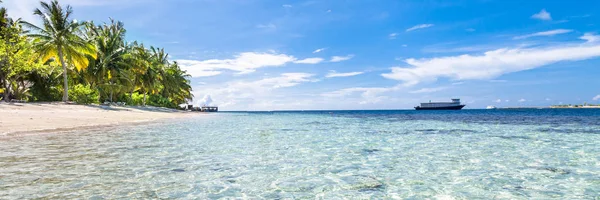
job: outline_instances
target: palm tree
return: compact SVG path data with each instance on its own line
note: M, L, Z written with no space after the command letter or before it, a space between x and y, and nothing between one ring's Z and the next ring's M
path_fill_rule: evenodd
M129 80L130 92L130 99L133 93L137 90L144 95L142 105L146 104L147 95L155 93L157 89L160 77L160 73L156 63L156 56L149 50L145 48L143 44L139 44L135 42L129 46L128 51L129 52L125 55L125 59L130 69L123 75L128 76L134 78L131 80Z
M192 77L188 74L178 66L177 62L175 62L168 66L164 71L162 76L163 78L162 85L163 83L163 89L162 93L163 97L168 98L177 105L184 103L188 100L190 100L194 97L191 93L191 88L189 78Z
M128 66L127 70L122 74L127 77L127 81L129 89L129 99L132 100L133 94L135 91L141 88L141 75L145 73L147 68L150 64L149 55L144 47L136 42L127 45L126 53L123 55L125 62Z
M95 83L99 83L101 87L108 88L110 92L109 98L112 103L115 90L120 88L121 84L116 84L119 83L123 73L127 67L126 63L124 63L124 56L127 51L125 40L125 35L126 31L122 22L118 22L111 19L111 23L96 27L92 25L88 27L88 32L93 32L88 34L95 43L97 48L97 58L92 60L90 67L86 70L88 78L92 76Z
M141 84L141 88L143 92L143 104L145 107L148 94L154 94L158 89L160 78L160 66L157 62L156 55L146 49L142 45L141 49L142 53L143 51L141 59L145 60L148 64L144 69L140 79Z
M58 58L60 61L63 71L63 102L68 102L68 71L67 64L74 66L76 70L81 70L86 68L89 63L88 56L96 58L95 48L92 43L84 39L82 28L85 24L74 20L69 20L73 12L71 6L61 7L57 0L52 0L49 4L45 2L40 2L41 8L35 9L34 14L42 18L43 26L39 27L27 22L22 23L33 31L28 36L34 38L34 47L40 56L42 62Z

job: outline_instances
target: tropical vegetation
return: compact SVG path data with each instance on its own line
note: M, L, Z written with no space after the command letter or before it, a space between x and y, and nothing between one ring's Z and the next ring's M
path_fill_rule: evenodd
M123 23L112 19L107 23L82 22L72 19L73 11L71 7L60 5L57 0L39 2L41 6L32 13L41 20L40 25L8 17L5 8L0 8L0 91L2 100L9 101L13 99L31 101L74 101L81 104L108 102L125 102L129 105L150 105L174 108L192 99L189 75L175 62L171 62L164 49L151 46L149 47L140 42L126 40L126 30Z

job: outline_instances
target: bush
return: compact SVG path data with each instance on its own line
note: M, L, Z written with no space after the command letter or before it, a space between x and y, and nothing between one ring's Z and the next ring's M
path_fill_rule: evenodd
M54 101L61 101L63 92L61 87L50 87L46 88L40 87L31 87L30 91L32 98L29 100L34 101L45 101L49 102Z
M127 105L137 106L142 105L143 101L143 94L140 94L136 92L132 94L131 98L130 99L129 93L123 94L121 98L118 99L121 101L123 101L127 103Z
M85 104L98 103L99 95L98 91L94 89L90 88L90 86L85 86L81 84L80 84L73 86L69 91L69 98L70 100L80 104Z
M177 105L176 105L167 98L164 97L160 95L153 94L148 97L146 104L148 105L160 107L172 108L176 108L179 106Z

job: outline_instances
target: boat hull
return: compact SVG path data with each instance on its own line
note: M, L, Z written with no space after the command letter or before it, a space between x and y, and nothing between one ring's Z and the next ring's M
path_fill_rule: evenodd
M455 106L439 107L422 107L418 106L414 108L417 110L461 110L466 105L457 105L459 106Z

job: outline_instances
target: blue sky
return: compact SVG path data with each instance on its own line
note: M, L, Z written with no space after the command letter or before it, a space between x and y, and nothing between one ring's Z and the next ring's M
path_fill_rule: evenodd
M128 39L142 41L147 44L166 48L172 60L177 61L191 74L196 103L201 104L209 98L223 110L392 109L411 108L419 103L431 100L442 101L460 97L468 108L483 108L489 105L500 107L511 106L544 106L562 103L567 104L600 103L600 58L600 1L514 1L492 0L454 1L339 0L335 1L233 0L61 0L63 4L73 5L76 19L104 22L110 17L124 22L128 31ZM31 12L39 3L32 0L4 0L10 16L33 20Z

